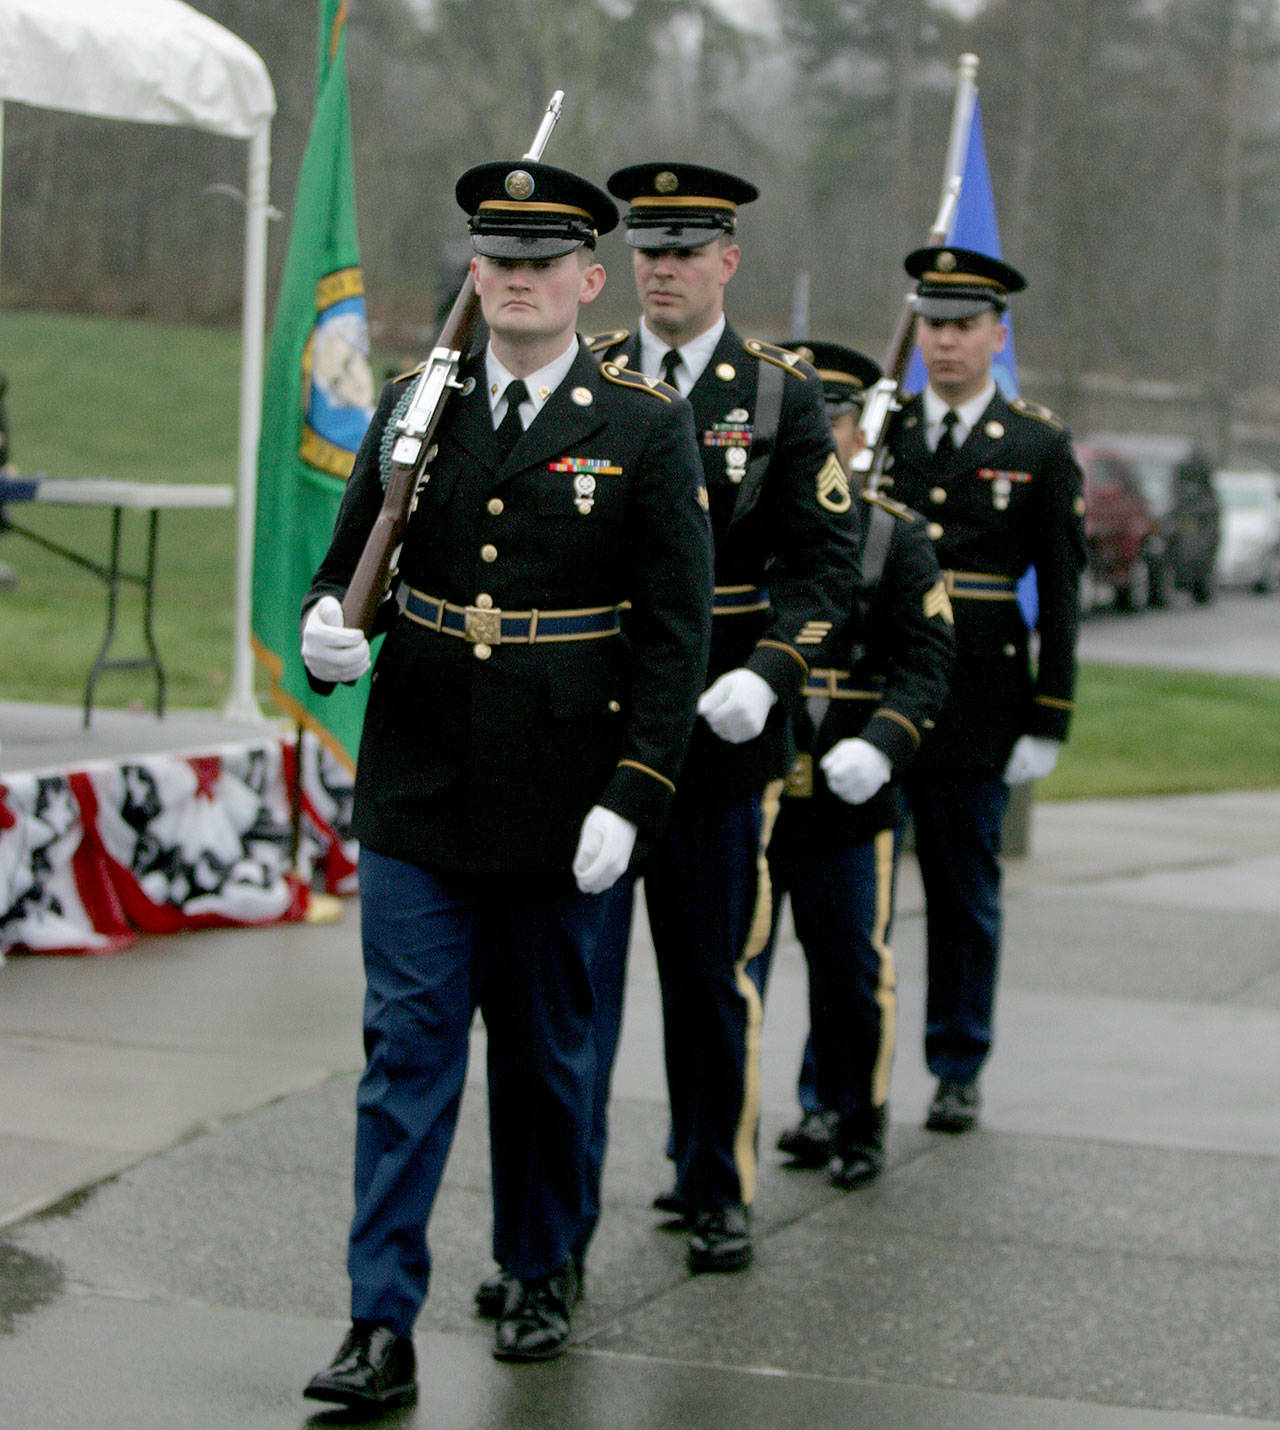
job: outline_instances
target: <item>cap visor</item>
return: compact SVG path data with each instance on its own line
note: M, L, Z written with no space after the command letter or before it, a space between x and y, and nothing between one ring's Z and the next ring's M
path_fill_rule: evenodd
M693 249L702 247L725 235L728 231L718 226L687 226L631 227L626 230L626 240L629 245L638 249L652 251Z
M918 317L937 320L958 319L975 316L985 311L1003 313L1004 305L987 298L917 296L913 301L914 311Z
M485 234L473 234L471 240L474 251L480 255L493 258L513 260L538 260L559 257L574 251L583 246L584 240L558 236L524 236Z

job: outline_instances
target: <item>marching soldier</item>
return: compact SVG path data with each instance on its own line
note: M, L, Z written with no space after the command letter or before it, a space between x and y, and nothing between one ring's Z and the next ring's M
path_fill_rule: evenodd
M799 753L789 778L769 851L775 921L782 898L789 893L794 926L808 965L811 1033L800 1075L802 1121L782 1134L777 1145L800 1165L826 1166L831 1183L845 1190L875 1179L882 1169L896 1014L896 980L889 942L902 811L898 776L910 763L943 704L954 655L953 616L923 518L889 498L863 492L862 587L857 605L818 652L806 684L807 702L797 721ZM794 349L817 367L838 451L846 468L861 442L857 422L865 392L881 375L877 363L836 343L808 342Z
M456 199L470 217L474 280L490 339L459 368L460 383L437 428L429 476L405 532L387 631L373 674L357 767L353 829L359 841L367 1064L356 1095L355 1214L349 1238L353 1325L332 1364L311 1379L306 1396L373 1412L416 1398L412 1326L427 1292L430 1263L424 1232L457 1119L473 1011L479 1006L488 1032L495 1255L510 1275L493 1350L503 1360L543 1360L563 1350L579 1286L574 1242L582 1220L584 1151L593 1089L591 958L605 909L603 894L627 867L636 837L655 838L669 807L702 684L710 628L711 554L706 504L688 404L621 368L602 371L575 332L579 310L605 282L593 249L618 218L608 194L574 175L537 162L481 164L459 178ZM415 386L407 378L387 384L355 463L330 545L304 603L303 656L317 688L359 678L370 662L367 640L342 624L341 600L380 506L397 421Z
M715 552L715 613L707 683L669 826L643 866L646 901L660 975L676 1186L654 1202L690 1226L689 1265L694 1272L737 1272L753 1257L748 1210L754 1192L760 996L748 970L765 941L755 914L769 887L760 872L781 786L793 756L792 719L815 649L851 606L856 572L856 521L847 473L835 455L816 373L791 352L737 335L724 316L724 292L739 266L736 211L759 195L755 186L729 173L693 164L644 163L616 171L607 182L611 193L630 204L624 220L643 317L637 331L614 333L594 344L606 367L664 377L691 403L709 497ZM592 1174L597 1192L604 1139L603 1117L621 1007L621 976L630 924L630 889L619 889L602 949L597 1025L599 1076Z
M1007 296L1026 287L1024 278L1007 263L963 248L917 249L904 262L916 281L917 340L929 378L925 390L906 403L890 435L892 496L924 513L955 612L957 655L949 698L905 781L925 893L928 965L925 1046L927 1064L938 1081L925 1126L938 1131L962 1132L973 1126L979 1109L978 1074L990 1051L1001 925L1000 840L1010 786L1049 775L1068 731L1073 702L1080 574L1084 560L1082 479L1066 429L1049 411L1021 399L1005 400L993 381L993 360L1005 345ZM1034 568L1038 597L1038 651L1034 661L1016 587L1028 568Z

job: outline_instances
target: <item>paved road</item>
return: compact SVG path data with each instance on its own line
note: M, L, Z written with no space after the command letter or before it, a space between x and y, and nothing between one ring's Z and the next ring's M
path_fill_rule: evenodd
M926 1134L919 1124L930 1087L920 1057L923 962L918 880L907 860L896 939L902 1008L887 1172L873 1189L841 1196L816 1174L787 1172L768 1149L793 1112L790 1092L803 1024L803 967L792 940L779 951L766 1021L757 1264L740 1278L688 1278L681 1238L659 1230L648 1200L667 1180L656 976L643 927L633 953L601 1233L592 1251L573 1353L551 1367L511 1368L493 1363L469 1293L489 1266L481 1033L457 1142L433 1225L436 1279L417 1337L424 1378L420 1408L385 1422L444 1430L768 1430L798 1422L816 1430L871 1426L900 1430L1190 1430L1280 1422L1280 952L1280 792L1046 806L1038 812L1031 856L1012 864L998 1050L987 1076L984 1127L962 1140ZM216 931L151 941L109 958L11 958L0 979L0 1424L28 1427L230 1427L264 1430L310 1423L298 1389L338 1342L346 1304L341 1245L346 1222L360 979L354 910L338 926Z
M1280 677L1280 596L1260 596L1249 593L1226 592L1208 606L1196 606L1181 594L1174 605L1164 610L1124 614L1108 609L1096 610L1083 621L1079 651L1084 660L1122 664L1136 664L1205 670L1229 674L1257 674Z

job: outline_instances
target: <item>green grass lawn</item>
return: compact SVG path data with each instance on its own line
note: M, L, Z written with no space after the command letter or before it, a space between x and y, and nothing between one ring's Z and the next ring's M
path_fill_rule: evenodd
M0 366L11 379L7 403L13 455L22 474L100 475L139 481L236 482L240 333L76 316L0 311ZM1280 681L1125 667L1087 666L1082 670L1072 734L1056 772L1036 789L1038 799L1068 799L1280 786ZM236 527L232 510L168 511L161 515L155 627L173 707L217 709L225 699L231 672ZM0 537L0 557L21 572L17 586L0 592L0 700L78 703L105 628L105 593L96 578L12 533ZM108 551L108 511L14 505L12 518L101 561ZM94 698L102 707L150 706L154 687L146 672L107 672ZM141 653L136 592L124 595L116 653ZM126 513L126 560L141 562L144 518Z
M6 401L12 459L21 475L100 476L130 480L235 484L240 340L238 331L182 327L60 314L0 311L0 366L10 379ZM235 519L233 509L161 512L154 626L173 706L212 708L224 699L231 672L235 558ZM13 533L0 537L1 558L21 573L17 586L0 592L0 616L4 627L3 699L77 703L106 627L105 589L99 579ZM99 562L109 551L110 511L22 504L10 507L11 519ZM152 703L152 680L147 672L107 672L100 680L95 702L105 707ZM126 587L113 654L141 654L140 593ZM123 566L140 570L145 548L146 514L125 512Z

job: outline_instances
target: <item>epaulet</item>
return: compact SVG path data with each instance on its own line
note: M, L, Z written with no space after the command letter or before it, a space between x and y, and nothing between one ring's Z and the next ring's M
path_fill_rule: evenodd
M1064 424L1050 409L1021 397L1016 397L1010 404L1013 409L1024 415L1043 422L1057 430L1064 430Z
M616 346L626 340L630 335L628 329L620 329L590 337L586 340L589 350L593 352L600 352Z
M872 492L864 490L861 494L863 500L870 504L881 508L900 520L910 521L914 519L916 514L912 509L903 503L877 492Z
M398 383L418 375L426 368L426 361L424 360L415 367L404 372L397 374L391 381Z
M744 345L748 352L762 360L772 363L802 380L807 380L806 373L800 365L802 361L796 354L783 348L755 339L747 339Z
M636 372L612 362L603 362L600 369L606 380L628 388L647 392L665 402L669 403L680 394L658 378Z

